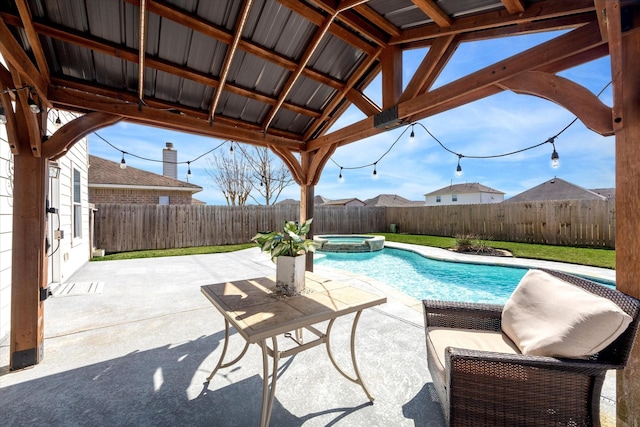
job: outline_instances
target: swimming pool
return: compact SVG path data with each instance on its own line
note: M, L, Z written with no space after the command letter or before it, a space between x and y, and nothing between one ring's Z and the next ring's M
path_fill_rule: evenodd
M367 276L381 281L419 300L428 299L470 302L479 302L504 304L526 272L526 268L509 267L451 262L430 259L410 251L385 247L382 251L361 253L327 253L315 257L314 264L336 268Z

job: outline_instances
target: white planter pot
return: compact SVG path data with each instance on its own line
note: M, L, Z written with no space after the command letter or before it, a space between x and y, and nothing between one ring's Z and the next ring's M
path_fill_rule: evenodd
M306 257L302 255L294 257L286 256L278 256L276 262L276 293L291 296L299 295L305 288L305 265Z

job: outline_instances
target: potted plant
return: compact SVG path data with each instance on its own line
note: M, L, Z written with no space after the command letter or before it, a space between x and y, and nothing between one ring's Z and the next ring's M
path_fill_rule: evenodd
M304 238L311 228L312 217L301 224L294 221L286 221L283 226L283 230L264 233L257 233L251 240L257 243L261 250L270 253L272 261L276 262L276 293L289 296L299 295L305 288L304 274L305 270L305 253L315 251L316 245L312 240Z

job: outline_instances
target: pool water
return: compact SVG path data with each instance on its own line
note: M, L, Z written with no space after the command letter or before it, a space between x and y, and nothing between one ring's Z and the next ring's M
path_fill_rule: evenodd
M427 258L413 252L399 249L385 248L381 251L361 253L328 253L316 257L314 262L316 265L336 268L371 277L397 289L419 300L426 299L467 302L475 302L504 304L528 269L509 267L441 261Z

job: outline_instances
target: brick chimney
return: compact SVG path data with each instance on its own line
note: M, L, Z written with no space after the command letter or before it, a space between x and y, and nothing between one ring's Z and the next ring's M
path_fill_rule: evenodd
M172 178L177 179L177 151L173 150L173 142L166 142L166 147L163 151L163 175Z

